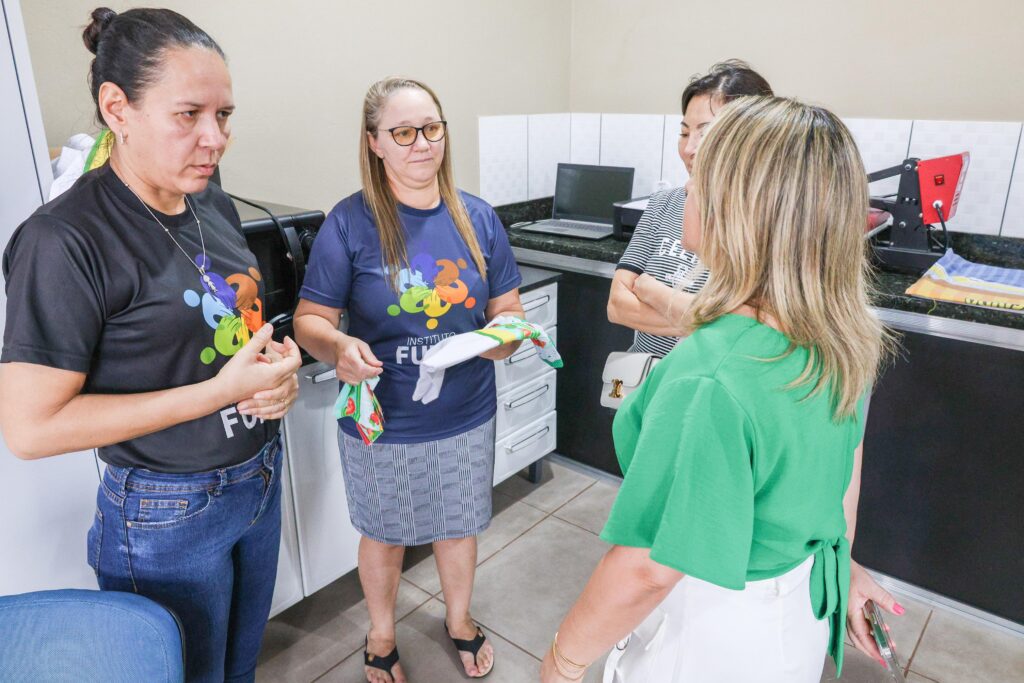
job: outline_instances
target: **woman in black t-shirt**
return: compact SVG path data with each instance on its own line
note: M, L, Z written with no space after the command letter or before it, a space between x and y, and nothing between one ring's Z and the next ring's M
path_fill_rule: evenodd
M0 426L11 450L27 460L95 447L107 466L97 496L97 513L88 538L88 557L102 589L132 591L151 597L174 611L184 625L188 680L252 680L274 587L280 535L280 420L295 399L300 358L295 342L275 343L262 315L263 283L255 259L247 247L233 203L209 179L225 149L233 104L230 78L223 54L213 39L183 16L167 10L131 10L119 15L106 8L95 10L83 38L95 56L89 80L99 116L115 137L108 164L84 175L65 194L41 207L19 227L5 251L3 264L8 296L0 385Z

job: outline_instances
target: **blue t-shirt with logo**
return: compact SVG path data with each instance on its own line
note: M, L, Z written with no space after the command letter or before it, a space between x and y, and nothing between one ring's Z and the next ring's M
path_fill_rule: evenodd
M446 370L439 399L425 405L411 400L419 374L419 363L426 351L444 338L484 327L487 302L520 286L521 278L504 228L493 209L480 198L460 192L471 219L487 266L486 280L481 276L445 205L423 211L399 204L399 217L404 228L409 264L399 275L399 292L392 289L384 270L380 240L376 225L360 191L338 203L328 215L315 240L300 296L315 303L346 310L349 320L348 334L366 342L384 367L375 391L384 413L384 431L377 441L384 443L414 443L436 440L463 433L488 421L496 412L494 363L479 357ZM353 419L338 420L345 433L358 437Z

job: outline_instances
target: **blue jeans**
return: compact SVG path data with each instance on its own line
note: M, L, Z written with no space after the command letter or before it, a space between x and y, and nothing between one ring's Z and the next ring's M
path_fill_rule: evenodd
M97 497L97 514L88 536L88 557L101 589L134 592L153 599L172 610L182 622L185 639L187 681L252 681L275 586L281 527L281 442L278 436L248 461L231 467L193 474L161 474L142 469L107 466Z

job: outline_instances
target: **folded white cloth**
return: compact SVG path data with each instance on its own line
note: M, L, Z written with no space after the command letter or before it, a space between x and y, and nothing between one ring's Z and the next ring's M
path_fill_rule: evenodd
M487 351L507 343L529 339L535 345L542 360L552 367L560 368L563 364L560 356L542 326L509 316L498 316L484 328L446 338L426 352L420 363L418 379L412 399L427 404L438 398L443 384L445 369L474 358Z
M95 139L87 134L76 134L69 138L63 145L60 156L51 162L54 179L49 192L48 201L54 199L72 186L84 173L86 162L95 143Z

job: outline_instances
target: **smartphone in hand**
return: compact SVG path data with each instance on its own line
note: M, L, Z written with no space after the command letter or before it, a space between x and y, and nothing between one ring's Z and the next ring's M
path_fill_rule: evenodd
M872 601L868 601L865 606L865 612L872 629L872 633L891 680L895 683L906 683L902 668L898 660L894 644L891 638L889 629L883 618L881 609Z

